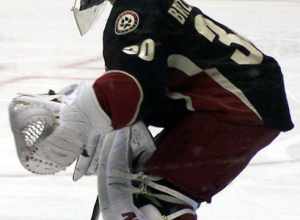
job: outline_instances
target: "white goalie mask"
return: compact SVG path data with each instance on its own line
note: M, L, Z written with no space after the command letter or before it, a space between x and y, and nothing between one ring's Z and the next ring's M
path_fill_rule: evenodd
M99 15L103 12L106 5L106 1L104 0L75 0L75 1L74 5L72 9L77 26L81 35L82 36L88 32L99 17Z

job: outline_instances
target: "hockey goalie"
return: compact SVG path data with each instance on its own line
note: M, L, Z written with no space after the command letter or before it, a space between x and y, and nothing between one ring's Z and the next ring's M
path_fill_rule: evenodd
M93 82L69 86L56 93L52 91L43 95L21 95L12 100L9 108L11 125L20 161L27 170L40 174L53 174L62 170L77 160L73 179L77 180L85 175L94 174L98 176L98 195L101 212L104 220L160 220L164 219L189 220L197 219L195 212L201 203L210 202L214 195L225 188L231 181L239 175L256 153L268 145L283 131L287 131L293 128L284 86L283 76L279 65L275 59L265 54L252 43L227 27L204 14L201 10L188 4L182 0L115 0L104 30L103 44L106 72ZM73 11L81 34L87 33L104 1L81 0ZM162 132L153 139L148 129L151 125L163 128ZM98 218L95 212L93 219Z

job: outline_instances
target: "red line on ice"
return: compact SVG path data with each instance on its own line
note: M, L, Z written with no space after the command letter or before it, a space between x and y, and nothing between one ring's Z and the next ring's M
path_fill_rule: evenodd
M40 79L44 79L61 80L93 80L96 78L88 77L77 77L59 76L45 76L32 75L28 76L24 76L16 77L6 80L0 81L0 87L3 86L7 86L5 85L17 83L28 80Z
M96 62L100 60L100 58L96 57L98 58L92 58L82 61L75 62L70 64L63 65L62 68L77 68L90 63Z

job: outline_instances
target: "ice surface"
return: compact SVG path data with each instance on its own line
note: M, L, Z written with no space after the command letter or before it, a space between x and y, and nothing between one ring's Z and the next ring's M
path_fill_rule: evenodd
M71 169L56 176L48 176L44 177L32 175L25 171L18 162L8 124L7 107L9 100L18 92L27 92L31 93L45 91L49 88L58 89L65 85L82 80L92 80L103 72L101 33L109 10L85 38L80 37L70 11L72 1L50 1L22 0L1 2L0 13L0 125L1 129L0 138L0 220L88 220L91 213L96 191L96 180L93 176L85 178L74 184L71 179ZM294 130L281 136L270 146L258 154L249 167L225 190L213 198L212 204L202 206L198 212L200 220L300 220L300 212L298 205L300 201L300 136L299 129L297 125ZM281 64L285 77L288 96L295 124L299 124L300 118L300 90L299 86L300 56L300 1L236 1L211 1L193 0L195 4L212 17L224 23L253 41L259 47L265 52L276 57Z

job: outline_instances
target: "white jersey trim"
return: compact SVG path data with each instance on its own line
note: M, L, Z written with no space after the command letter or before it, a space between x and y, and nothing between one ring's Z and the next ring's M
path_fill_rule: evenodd
M190 77L198 74L202 72L204 70L202 69L189 59L189 58L179 54L173 54L168 57L168 67L175 68L181 71Z
M186 108L191 111L195 111L195 108L193 106L192 100L190 96L187 96L181 93L175 92L168 92L167 96L172 99L176 100L180 99L184 99L186 103Z
M238 88L233 84L215 68L210 68L212 69L206 69L205 72L206 74L222 87L236 96L249 108L253 111L260 120L262 120L262 116L259 114L255 108L241 90Z
M229 81L217 68L205 69L200 68L200 67L187 57L179 54L173 54L168 57L168 67L170 67L175 68L184 73L188 76L192 77L193 76L201 73L205 73L207 75L223 88L230 92L240 99L250 110L254 112L257 117L261 120L262 120L262 116L259 114L255 108L242 91ZM193 105L191 103L188 108L189 110L189 107ZM184 98L188 101L185 96Z

